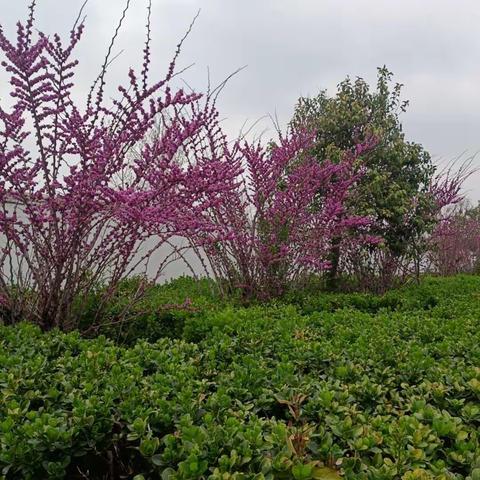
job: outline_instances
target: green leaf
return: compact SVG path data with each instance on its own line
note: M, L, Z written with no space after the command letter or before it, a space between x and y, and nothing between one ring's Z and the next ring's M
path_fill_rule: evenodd
M162 480L170 480L175 478L175 474L176 472L171 468L167 468L162 472L161 477Z
M316 480L339 480L342 478L339 473L335 470L327 467L318 467L313 470L312 478Z
M472 470L471 477L472 480L480 480L480 468L476 468Z
M313 467L311 465L305 464L298 464L294 466L293 465L292 472L293 475L296 480L307 480L312 478Z

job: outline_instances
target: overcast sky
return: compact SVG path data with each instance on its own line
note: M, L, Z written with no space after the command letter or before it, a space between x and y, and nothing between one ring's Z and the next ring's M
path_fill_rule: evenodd
M336 85L347 76L361 76L373 83L376 76L376 67L385 65L394 72L396 81L404 84L404 97L410 99L409 111L402 118L408 140L422 143L438 162L446 162L465 152L467 156L480 152L480 2L476 0L169 0L153 0L153 75L162 77L178 41L199 9L201 13L189 38L185 44L179 64L179 68L196 63L181 76L195 90L205 89L208 67L214 85L242 65L248 66L231 80L221 96L220 108L230 134L236 134L245 121L253 122L263 116L276 114L283 125L289 120L296 100L300 95L313 95L323 88L334 94ZM100 65L124 4L124 0L89 0L86 10L86 35L76 55L81 61L78 79L81 94L87 90ZM124 79L128 67L140 65L145 19L146 0L131 0L131 9L114 52L124 51L112 67L109 78L114 85ZM74 21L83 0L38 0L37 27L46 32L67 32ZM25 18L27 0L0 0L0 21L8 33L13 32L15 21ZM476 174L466 185L471 199L480 201L480 174ZM265 119L257 128L257 133L272 124ZM0 98L4 90L5 78L0 78ZM480 156L474 162L480 168Z

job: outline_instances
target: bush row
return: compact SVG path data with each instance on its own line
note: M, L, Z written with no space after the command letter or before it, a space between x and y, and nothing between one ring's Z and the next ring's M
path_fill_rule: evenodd
M480 325L479 278L466 277L450 280L427 279L421 287L402 291L403 308L378 310L375 314L350 308L350 296L345 309L312 309L307 316L298 305L253 306L246 308L226 306L184 320L179 338L162 338L153 343L141 340L127 348L101 336L92 340L81 338L78 333L42 332L28 324L0 328L0 465L5 479L76 478L247 479L459 479L478 480L480 473ZM427 310L416 301L433 295L438 303Z
M154 342L161 338L182 338L186 322L195 319L199 329L205 320L205 327L213 322L212 311L217 312L226 308L235 308L241 305L239 296L231 295L227 298L221 296L214 282L208 279L195 280L189 277L180 277L165 284L148 287L140 301L132 303L132 298L141 279L137 278L123 281L115 296L111 298L105 310L104 321L92 333L105 335L117 344L130 345L141 339ZM340 293L320 292L315 287L310 286L308 290L292 290L269 306L294 305L302 315L309 315L316 312L334 312L345 309L374 314L384 311L406 311L429 310L435 307L440 310L458 297L462 298L467 294L475 295L480 285L478 277L467 275L460 275L446 279L441 277L425 277L420 285L413 284L379 295L368 293ZM97 310L98 299L93 293L87 302L82 301L79 307L80 329L89 333L89 327L95 322L94 317Z

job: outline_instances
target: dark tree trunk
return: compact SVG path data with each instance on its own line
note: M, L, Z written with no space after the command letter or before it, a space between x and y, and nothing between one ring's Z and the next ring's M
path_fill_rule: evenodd
M327 275L327 288L333 291L337 290L339 286L339 279L338 279L340 260L340 238L333 238L332 245L330 253L330 257L331 267Z

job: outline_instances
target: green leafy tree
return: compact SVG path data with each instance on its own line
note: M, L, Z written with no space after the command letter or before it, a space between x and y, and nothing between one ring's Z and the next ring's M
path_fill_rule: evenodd
M409 253L412 245L432 226L432 198L428 190L435 171L430 155L420 144L406 141L399 115L407 110L408 102L401 99L402 84L392 83L392 74L386 67L378 68L377 88L372 90L364 79L358 78L354 81L348 77L339 84L336 95L330 98L324 90L314 97L303 97L299 99L291 122L292 126L312 129L317 133L313 149L314 156L321 161L326 158L339 159L344 152L374 134L379 141L375 149L359 158L359 167L367 169L356 188L356 194L351 201L351 207L357 214L370 216L374 220L371 233L383 238L382 248L389 258L401 258ZM342 254L340 240L333 246L331 258L333 267L330 272L330 285L334 287L341 267Z

